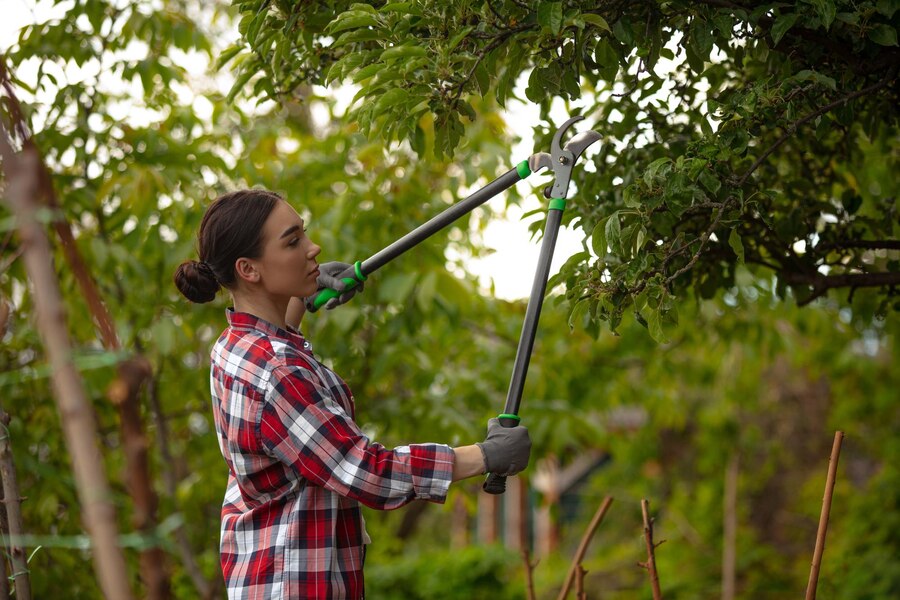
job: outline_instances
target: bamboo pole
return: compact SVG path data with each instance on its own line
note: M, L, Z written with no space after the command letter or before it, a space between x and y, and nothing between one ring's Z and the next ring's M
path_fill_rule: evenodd
M652 520L649 516L649 501L643 498L641 502L644 527L644 536L647 550L648 558L647 562L643 565L648 571L651 582L653 597L654 600L661 600L662 597L655 560L655 546L653 540Z
M65 312L53 263L49 241L42 225L37 218L38 173L42 162L34 145L26 145L21 152L14 152L4 127L0 127L0 152L7 181L6 198L17 220L26 270L33 285L37 328L42 338L51 368L55 395L68 447L72 457L74 473L86 528L91 538L94 566L100 586L107 598L118 600L133 599L124 555L119 545L115 510L100 451L93 409L88 401L80 375L72 360L72 347L67 328Z
M562 589L557 597L557 600L565 600L566 597L575 579L589 543L608 510L613 500L611 496L606 496L598 509L595 513L589 525L582 538L573 560Z
M825 540L838 463L842 441L844 433L836 430L834 438L827 476L814 553L806 594L806 600L815 600L818 577L825 544Z
M738 520L737 515L737 492L739 472L739 457L736 452L730 459L726 468L725 477L723 509L723 519L722 600L734 600L736 592L736 563L737 529Z

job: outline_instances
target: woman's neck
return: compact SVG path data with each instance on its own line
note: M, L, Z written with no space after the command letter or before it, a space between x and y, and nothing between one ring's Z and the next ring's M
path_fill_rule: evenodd
M269 297L255 297L242 294L232 294L233 302L235 311L251 314L257 317L265 320L283 329L286 329L286 317L287 307L289 299L283 301Z

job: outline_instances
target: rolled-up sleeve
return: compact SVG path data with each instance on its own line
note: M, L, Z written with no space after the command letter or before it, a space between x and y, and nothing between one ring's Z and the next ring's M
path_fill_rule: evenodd
M278 366L272 372L260 421L260 439L267 453L294 468L308 481L373 508L387 510L397 508L415 499L423 499L441 503L445 501L451 480L455 454L449 446L438 444L413 444L390 449L369 440L343 408L318 381L314 373L300 366Z

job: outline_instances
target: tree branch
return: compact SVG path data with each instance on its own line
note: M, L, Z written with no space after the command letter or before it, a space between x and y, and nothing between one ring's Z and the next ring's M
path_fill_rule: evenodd
M782 271L777 274L783 278L785 282L791 285L809 285L814 289L810 297L798 301L798 306L805 306L826 293L830 289L846 287L871 287L894 286L900 285L900 272L854 273L848 273L833 275L827 275L816 272L801 273L788 271Z
M607 496L595 513L590 523L583 536L575 555L563 586L556 600L565 600L570 588L578 573L589 543L608 510L613 500L611 496Z
M21 500L15 467L13 459L8 426L10 422L10 416L0 406L0 477L2 484L3 509L7 518L9 538L8 550L12 571L9 577L14 583L16 600L31 600L31 587L25 547L14 540L25 533L23 519L21 511ZM4 332L2 324L0 324L0 338Z
M653 539L653 521L649 515L649 501L642 498L641 502L644 528L644 538L648 557L647 562L641 565L647 570L650 578L653 596L653 600L662 600L662 596L659 581L655 560L655 549L658 544L654 544Z
M858 248L863 249L877 249L900 250L900 240L844 240L840 241L820 244L814 247L813 250L818 251L823 251Z
M736 187L742 187L750 176L770 155L788 139L794 135L799 127L816 118L856 98L867 95L888 85L895 79L897 72L896 68L890 70L885 78L876 83L846 95L816 110L788 126L787 131L758 157L746 172L737 180Z

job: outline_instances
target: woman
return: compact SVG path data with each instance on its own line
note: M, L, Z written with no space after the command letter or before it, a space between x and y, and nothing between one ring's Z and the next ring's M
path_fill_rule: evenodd
M325 286L344 292L344 283L335 277L348 266L341 263L317 264L320 248L305 235L304 221L278 194L261 190L245 190L222 195L207 208L198 233L198 260L181 263L174 277L178 289L192 302L210 302L221 286L230 292L234 306L226 311L228 325L211 351L211 394L219 445L229 469L221 522L221 561L229 598L362 598L364 545L369 542L359 505L391 510L418 498L443 503L451 482L489 472L512 475L527 467L531 443L525 427L503 428L492 418L484 442L455 448L439 444L414 444L388 449L368 439L354 422L354 398L344 382L314 357L311 346L298 329L304 310L302 300ZM329 302L330 309L350 299L356 291L350 290Z

